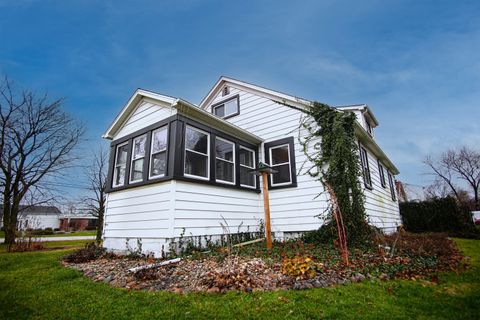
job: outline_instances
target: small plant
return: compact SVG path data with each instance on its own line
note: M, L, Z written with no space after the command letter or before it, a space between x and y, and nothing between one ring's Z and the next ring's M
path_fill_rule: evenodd
M317 263L307 256L298 255L290 259L287 257L283 259L281 271L284 275L292 276L297 278L308 279L315 277L316 271L322 264Z
M92 242L93 243L87 243L84 248L76 251L68 255L64 258L65 261L71 263L83 263L91 261L96 259L103 255L105 253L105 249L96 245L96 244Z

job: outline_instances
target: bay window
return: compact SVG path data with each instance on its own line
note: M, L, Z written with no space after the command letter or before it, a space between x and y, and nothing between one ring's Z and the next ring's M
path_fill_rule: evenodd
M149 178L155 178L164 176L166 172L167 154L167 134L168 126L165 126L152 132L151 145L150 171Z
M128 143L123 143L125 144L118 145L116 149L115 158L114 170L113 175L113 187L122 186L125 184L126 169L128 149Z
M249 171L255 170L255 152L252 150L242 146L240 146L239 151L240 176L240 185L244 187L256 188L256 178L255 174Z
M132 150L132 157L130 182L138 182L143 180L143 176L144 166L145 155L146 135L144 135L133 139Z
M218 137L216 137L215 140L215 178L218 182L231 184L235 184L235 145L234 143Z
M185 132L185 161L184 172L185 176L188 176L200 179L209 180L209 160L210 138L209 134L193 127L187 126Z

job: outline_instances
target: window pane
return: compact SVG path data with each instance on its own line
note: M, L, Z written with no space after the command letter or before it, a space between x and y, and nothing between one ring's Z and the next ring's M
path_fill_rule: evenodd
M234 144L220 139L216 138L216 143L215 145L216 157L219 158L234 162L233 161L233 156Z
M166 149L167 143L167 127L166 127L159 130L153 132L152 143L152 153L155 153L160 151Z
M272 158L272 165L289 162L288 147L288 145L287 145L276 148L272 149L271 148Z
M118 146L117 152L116 165L121 165L126 163L127 159L127 157L128 145L124 145L119 147Z
M216 179L219 180L227 181L232 182L234 181L234 167L233 163L231 163L224 161L220 160L216 160Z
M133 159L137 159L137 158L145 156L145 146L146 138L147 137L143 136L134 139Z
M143 178L143 167L144 159L141 159L133 161L132 166L132 171L131 180L133 181L142 180Z
M205 134L187 127L186 132L186 148L192 150L203 153L204 154L208 154L208 136Z
M115 170L116 170L115 175L115 180L114 185L123 185L125 180L125 167L123 166L119 167L116 167Z
M244 165L249 167L254 168L254 153L251 151L241 148L240 147L239 154L239 160L241 165Z
M283 165L276 166L273 168L279 172L277 173L272 174L273 182L273 184L287 183L290 182L290 164L287 164Z
M253 169L251 169L244 167L240 167L240 184L254 187L255 185L255 177L254 173L249 173L249 171Z
M202 155L192 152L186 151L185 168L185 173L187 174L205 177L207 177L207 173L208 171L207 167L208 165L207 156Z
M151 170L150 176L155 176L164 175L166 170L166 152L164 151L159 153L152 155Z
M228 101L224 104L225 108L225 115L229 115L237 113L238 109L238 102L236 98L229 101Z
M214 114L219 117L224 117L225 115L225 109L224 105L220 105L222 106L218 106L214 108Z

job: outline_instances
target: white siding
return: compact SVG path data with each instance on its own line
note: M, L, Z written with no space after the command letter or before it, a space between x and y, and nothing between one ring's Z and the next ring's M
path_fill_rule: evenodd
M396 201L393 201L391 195L387 172L384 167L386 187L382 187L380 179L379 169L377 160L373 154L366 148L368 156L369 166L371 174L372 184L372 190L364 189L366 205L365 203L367 214L372 224L388 232L395 231L397 226L401 223L398 201L398 196Z
M231 86L229 95L224 97L219 94L210 104L214 104L234 95L238 94L240 98L240 114L226 120L262 138L267 142L289 137L294 137L295 143L295 158L297 171L299 171L306 159L301 146L298 142L299 124L302 114L298 111L263 97ZM270 191L270 206L273 232L289 232L313 230L318 229L321 224L320 220L316 215L321 214L326 207L325 197L314 198L324 190L320 183L302 172L297 172L297 187L273 190ZM263 213L263 203L261 209Z
M18 220L18 224L19 228L23 229L28 228L38 229L53 228L51 229L59 228L60 222L58 215L46 214L37 214L33 215L28 214L24 215L20 215Z
M258 230L259 220L263 218L263 207L260 202L260 195L255 192L224 188L191 182L187 182L177 181L176 185L175 200L175 210L174 233L175 237L179 237L183 231L185 236L214 235L220 235L224 233L222 224L230 230L230 233L245 232L247 231L254 232Z
M174 198L175 184L173 180L152 185L109 193L106 210L104 228L104 244L108 249L116 251L127 251L127 241L132 250L137 249L137 239L141 239L142 249L145 252L153 252L158 256L161 251L163 245L166 251L167 239L171 238L173 230L172 225L173 212L171 202Z
M155 123L171 116L176 113L176 109L170 107L157 105L151 102L142 100L138 105L130 116L127 120L116 134L114 140L121 138L129 134L139 130Z

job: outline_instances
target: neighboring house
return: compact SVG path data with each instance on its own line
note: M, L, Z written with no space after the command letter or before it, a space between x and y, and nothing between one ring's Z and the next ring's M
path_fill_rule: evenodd
M215 239L225 232L224 224L232 233L257 230L260 220L264 217L262 196L260 192L261 180L251 172L259 161L268 163L279 172L272 175L269 180L272 231L277 240L295 236L301 232L318 229L323 222L317 217L329 206L325 194L317 197L323 190L322 184L300 170L307 160L298 141L301 111L297 110L309 105L310 101L222 76L198 106L184 100L139 89L133 95L103 137L112 140L108 180L108 193L104 229L104 244L108 249L123 251L141 242L143 251L160 255L162 248L167 250L169 242L181 236L211 236ZM366 200L366 209L370 222L388 232L394 231L401 222L395 188L394 175L400 173L374 140L374 128L379 124L368 106L364 104L337 108L344 112L352 112L357 116L356 132L360 147L360 156Z
M56 207L52 206L20 206L20 212L18 218L17 227L20 231L28 228L32 229L59 228L59 215L61 214L60 210ZM3 219L0 224L3 228Z
M410 201L419 202L424 201L426 200L425 193L425 188L420 186L410 184L399 181L396 181L396 185L398 197L400 202L405 202Z
M88 216L77 216L71 215L73 216L61 216L59 225L60 230L65 231L81 231L89 229L93 230L97 228L96 227L98 222L98 217Z

